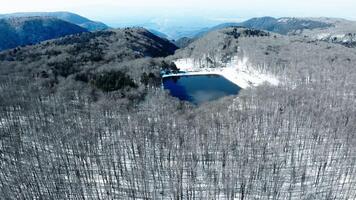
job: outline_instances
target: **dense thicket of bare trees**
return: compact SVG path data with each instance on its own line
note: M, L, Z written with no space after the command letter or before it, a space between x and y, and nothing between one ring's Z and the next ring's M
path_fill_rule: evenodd
M288 86L272 87L265 86L260 88L243 91L237 99L227 99L194 108L189 105L174 100L158 89L151 89L145 101L125 112L117 103L109 100L105 103L111 106L93 103L86 98L75 94L69 99L55 95L42 95L43 91L29 88L25 80L3 78L1 82L0 143L0 191L2 199L155 199L165 198L170 199L356 199L356 134L356 108L354 79L350 79L355 70L351 69L348 73L344 72L341 81L327 82L323 79L314 79L309 83L301 83L292 88Z

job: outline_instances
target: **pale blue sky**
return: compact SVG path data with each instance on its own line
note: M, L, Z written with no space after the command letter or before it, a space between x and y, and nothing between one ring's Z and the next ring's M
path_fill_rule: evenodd
M173 19L179 19L186 20L186 17L195 18L202 21L206 20L211 22L215 20L216 22L233 21L237 21L253 17L267 16L280 17L284 16L289 17L318 17L322 16L329 17L339 17L349 19L356 20L356 0L214 0L216 1L208 0L0 0L0 13L24 12L33 11L69 11L77 13L92 19L102 21L109 24L130 23L134 23L144 19L154 20L161 19L160 23L168 22Z

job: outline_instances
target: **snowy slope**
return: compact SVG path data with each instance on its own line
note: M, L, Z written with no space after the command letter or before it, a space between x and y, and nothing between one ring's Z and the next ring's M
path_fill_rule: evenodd
M200 75L213 74L220 75L224 77L237 85L242 88L246 88L260 85L266 83L273 85L279 85L279 80L275 77L273 75L261 73L248 63L248 58L239 59L236 55L231 62L227 63L225 67L219 68L209 68L203 67L195 60L191 58L185 58L179 59L174 62L178 68L182 71L186 72L185 75ZM178 76L182 74L177 74L173 76Z

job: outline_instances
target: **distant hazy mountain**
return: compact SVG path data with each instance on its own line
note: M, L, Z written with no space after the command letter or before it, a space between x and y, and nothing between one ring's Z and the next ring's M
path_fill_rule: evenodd
M217 23L212 24L200 19L187 17L188 16L180 16L182 17L171 18L167 18L163 17L159 18L149 19L145 22L139 23L137 25L145 28L149 30L154 30L164 34L168 40L177 40L183 37L190 37L188 38L194 37L195 34L200 31L205 27L209 27L216 24Z
M194 38L184 37L177 39L179 40L169 39L171 38L167 35L159 31L153 29L149 29L149 31L155 35L164 39L166 39L170 41L176 45L176 46L180 48L184 48L190 44L190 43L194 41Z
M332 24L315 20L300 18L288 18L288 17L276 19L277 18L267 17L263 17L261 18L253 18L247 21L241 23L240 26L243 26L248 28L252 28L265 30L281 34L291 34L301 32L304 30L311 30L316 29L327 28L332 27Z
M87 32L87 30L81 27L74 24L69 23L65 21L54 18L46 17L20 17L18 18L10 18L0 19L0 50L8 49L23 45L35 44L43 41L77 33Z
M52 17L60 19L80 26L90 31L104 30L109 28L108 26L101 22L99 22L93 21L79 15L73 13L67 12L26 12L24 13L18 13L6 14L0 15L0 18L24 17L44 16L48 17Z
M278 33L283 35L290 34L304 36L317 40L325 41L333 43L341 44L348 47L356 47L356 22L343 19L331 18L282 18L276 19L269 17L262 18L254 18L238 25L246 27L260 29Z
M147 25L145 24L141 26L151 31L151 30L155 30L152 32L159 35L158 36L166 38L170 40L177 40L181 38L186 37L191 38L195 36L198 31L199 33L202 29L200 27L198 28L193 28L188 26L186 27L177 27L173 26L163 25L161 27L158 25Z
M224 23L213 27L207 30L203 30L196 36L200 36L208 32L233 26L239 26L249 28L264 30L281 34L285 35L288 34L294 34L299 33L305 30L309 30L327 28L334 26L332 24L316 20L300 18L290 18L286 17L277 19L272 17L263 17L261 18L253 18L249 20L239 23Z
M244 22L238 23L226 23L215 26L207 30L203 30L199 32L195 35L195 38L198 38L210 32L228 27L237 26L262 30L278 33L284 35L295 35L306 36L316 40L326 41L328 42L341 44L348 47L356 47L356 22L343 19L329 18L290 18L286 17L277 19L272 17L263 17L261 18L253 18Z

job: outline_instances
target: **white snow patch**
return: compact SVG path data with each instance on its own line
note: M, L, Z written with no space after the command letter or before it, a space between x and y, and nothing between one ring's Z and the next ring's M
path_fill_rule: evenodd
M281 18L277 20L279 21L277 22L283 23L287 23L291 20L288 18Z
M323 40L330 37L330 34L328 33L321 33L319 34L315 37L319 40Z
M333 35L330 37L334 37L340 39L344 38L346 35L347 34L337 34Z
M172 76L191 75L207 75L212 74L219 75L224 77L235 84L244 89L246 88L260 85L264 83L268 83L272 85L279 85L279 80L271 74L262 73L252 67L248 63L248 58L239 59L236 57L234 57L231 62L227 63L226 67L216 68L201 68L198 62L196 62L191 58L186 58L177 60L174 62L178 68L182 71L187 72L185 73L165 75L164 77Z

